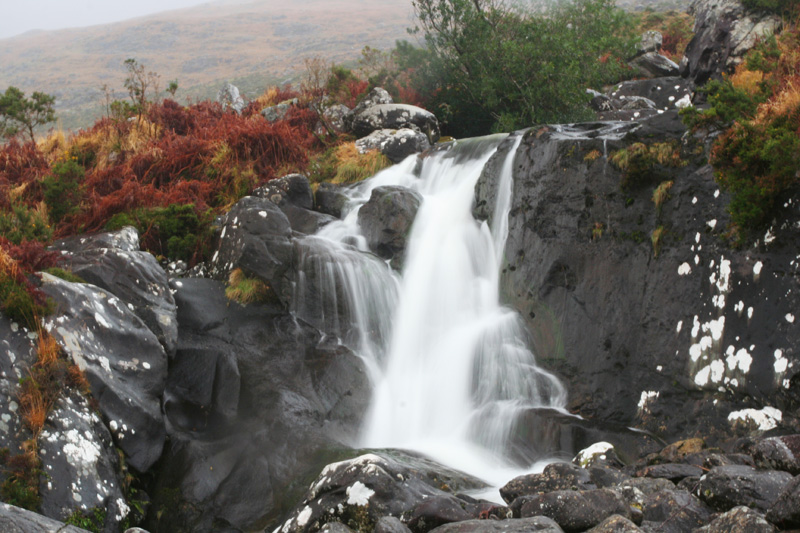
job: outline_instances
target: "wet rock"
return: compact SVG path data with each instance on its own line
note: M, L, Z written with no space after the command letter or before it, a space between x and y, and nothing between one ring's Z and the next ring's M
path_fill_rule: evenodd
M39 438L39 451L45 478L40 486L41 514L64 522L75 512L91 514L97 509L102 509L105 519L104 530L116 531L131 510L126 503L118 477L119 465L110 434L97 415L92 412L85 398L75 393L71 393L59 399L55 407L49 414Z
M694 438L677 441L667 446L659 453L660 459L664 462L668 462L673 463L678 462L682 462L685 457L702 452L705 447L705 442L699 438Z
M711 510L702 502L687 491L677 490L664 490L650 494L646 497L642 511L644 522L658 523L658 529L667 533L679 533L692 530L708 523L711 518Z
M616 514L626 517L631 516L628 504L619 493L609 489L600 489L585 491L555 491L539 495L521 496L510 505L515 517L522 518L537 516L546 516L552 518L567 532L574 532L584 531L599 524L609 516Z
M687 46L681 65L681 76L691 78L700 86L713 77L719 77L723 73L730 73L742 60L746 52L753 47L757 40L774 33L782 25L778 16L767 16L763 13L747 12L739 0L693 0L688 12L695 17L694 36Z
M617 485L618 488L631 487L640 491L645 495L650 495L658 492L675 490L676 487L674 483L667 479L659 478L630 478Z
M426 460L409 456L392 458L369 454L350 460L328 465L307 491L303 502L295 508L290 517L280 528L281 533L296 531L315 531L321 524L333 521L339 521L356 530L371 530L384 515L399 516L416 532L428 531L428 525L445 520L476 518L464 510L453 495L438 489L445 484L451 490L459 490L483 484L479 481ZM477 510L478 506L462 499L464 507L473 507Z
M745 506L766 512L793 478L790 473L772 470L764 471L746 466L720 466L713 469L701 479L697 492L698 496L710 506L719 511L727 511L737 506Z
M376 104L358 113L354 112L352 122L352 130L357 137L364 137L375 131L385 129L396 130L407 128L423 133L432 144L439 139L439 122L433 114L421 108L405 104Z
M800 475L798 475L785 487L783 491L769 509L766 515L767 520L783 529L800 528Z
M349 200L346 195L341 192L341 186L323 181L319 186L314 196L314 209L324 214L330 215L338 219L342 217L343 211Z
M370 248L378 255L386 259L396 259L401 262L404 255L409 234L422 198L417 192L407 188L398 186L379 186L372 191L369 201L361 207L358 213L358 221Z
M188 278L184 279L174 279L170 283L176 301L178 316L178 321L182 329L200 332L207 332L219 328L224 327L227 316L226 308L229 302L225 294L224 286L220 281L204 278Z
M627 81L619 84L610 89L606 95L607 99L602 102L601 117L607 120L620 118L619 111L648 111L653 109L661 113L680 107L679 103L686 102L690 103L693 92L693 85L688 81L676 76L658 77L654 79ZM642 98L653 104L644 107L640 104Z
M45 327L64 349L65 353L85 373L104 419L114 438L115 444L125 452L128 464L143 473L160 457L165 437L165 433L160 400L165 386L167 370L167 356L157 338L133 312L118 298L92 285L72 283L44 274L43 290L56 304L55 312L44 321Z
M33 512L0 502L0 530L4 533L88 533L86 530L60 522Z
M787 435L789 436L775 437L763 439L757 442L753 451L753 457L759 468L766 469L783 470L795 475L800 474L800 435Z
M698 477L703 474L703 469L695 465L683 464L663 464L644 467L636 472L637 477L663 478L668 479L674 483L679 483L682 479L693 476Z
M775 531L775 527L764 519L762 515L747 507L741 506L736 507L714 519L710 524L696 530L695 533L771 533Z
M245 102L241 96L238 88L230 83L227 83L218 91L216 99L222 106L223 110L231 109L240 115L245 106Z
M588 531L588 533L635 533L643 531L633 522L622 516L614 515L606 519L598 525Z
M410 533L411 530L401 521L397 518L392 516L384 516L378 520L375 526L374 533Z
M290 204L305 209L313 209L313 194L307 177L301 174L291 174L270 181L253 191L252 196L268 199L280 207Z
M287 307L291 297L293 245L291 239L291 226L287 217L276 204L268 199L249 196L242 199L223 217L217 251L212 258L211 265L212 274L215 278L226 280L233 269L240 268L249 276L255 276L270 286L274 294Z
M432 532L441 533L524 533L528 532L547 533L561 533L564 531L553 519L543 516L537 516L528 518L497 520L470 520L444 525L430 531Z
M593 483L589 471L569 463L553 463L546 466L541 474L530 474L516 477L500 489L500 494L504 501L511 503L519 497L524 496L562 490L591 490L597 488Z
M62 252L65 266L87 282L106 290L118 298L136 314L158 338L168 354L174 353L177 337L176 305L169 290L167 274L152 254L139 250L138 231L130 225L118 231L87 236L74 237L54 243L50 248Z
M426 134L407 128L402 128L397 130L385 129L374 131L367 136L357 140L356 146L361 154L374 150L378 150L394 163L399 163L409 156L427 150L431 145Z
M737 465L754 467L755 463L751 455L743 454L724 454L726 455L711 453L703 460L703 467L708 470L718 466L726 466Z

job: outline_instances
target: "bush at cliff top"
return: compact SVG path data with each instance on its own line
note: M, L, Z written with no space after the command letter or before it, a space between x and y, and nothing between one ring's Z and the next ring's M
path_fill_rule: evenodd
M445 132L453 132L461 136L517 129L539 123L566 122L589 118L587 87L597 87L617 81L626 75L628 68L624 60L633 52L635 39L631 17L615 7L613 0L574 0L555 4L542 13L524 12L498 0L413 0L413 4L419 27L425 37L429 52L418 69L417 79L435 92L431 108L445 124Z
M742 0L742 4L747 8L751 10L762 11L779 14L784 14L797 13L798 9L800 9L800 0Z

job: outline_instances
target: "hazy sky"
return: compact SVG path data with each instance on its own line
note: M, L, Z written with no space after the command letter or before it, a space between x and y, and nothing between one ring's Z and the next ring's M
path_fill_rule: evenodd
M2 7L2 16L0 16L0 38L5 38L36 29L57 29L86 26L123 20L153 13L197 5L211 2L202 0L0 0Z

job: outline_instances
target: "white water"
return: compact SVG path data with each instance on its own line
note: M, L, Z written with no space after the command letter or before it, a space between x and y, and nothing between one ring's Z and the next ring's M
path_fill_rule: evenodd
M553 376L538 368L528 345L525 329L516 313L499 304L499 271L507 234L513 184L511 180L513 157L521 138L517 138L502 166L492 227L474 220L472 213L474 188L483 168L504 136L462 141L449 151L431 154L418 165L415 156L383 172L352 190L351 204L344 220L325 227L319 234L306 240L305 273L298 284L298 315L321 324L324 312L339 336L368 362L375 389L363 434L363 446L403 448L420 451L449 466L463 470L498 485L533 465L515 463L510 457L509 443L518 415L533 407L561 408L565 401L565 390ZM395 274L384 263L369 254L357 224L357 211L378 185L402 185L415 189L424 197L410 235L402 278ZM318 280L316 289L324 291L324 306L306 299L310 277Z

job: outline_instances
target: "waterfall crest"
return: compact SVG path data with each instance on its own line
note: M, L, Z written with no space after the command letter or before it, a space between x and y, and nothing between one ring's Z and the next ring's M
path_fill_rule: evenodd
M512 164L522 136L518 136L502 164L492 225L474 220L472 213L475 185L483 169L506 135L459 141L448 150L436 151L419 160L414 156L352 189L346 216L304 241L303 266L297 288L298 315L316 324L327 321L341 339L363 357L370 371L375 390L362 436L363 446L403 448L421 451L446 464L499 483L516 470L530 467L530 456L521 460L508 449L520 413L539 407L563 408L566 392L555 377L539 368L528 346L526 330L517 313L500 305L499 271L505 245L512 194ZM373 188L382 185L401 185L415 189L423 198L410 234L402 276L393 272L384 262L369 254L357 223L357 210L367 201ZM325 302L309 302L306 296L312 277L319 286L315 288Z

